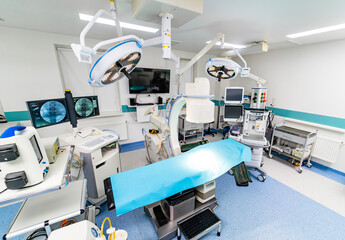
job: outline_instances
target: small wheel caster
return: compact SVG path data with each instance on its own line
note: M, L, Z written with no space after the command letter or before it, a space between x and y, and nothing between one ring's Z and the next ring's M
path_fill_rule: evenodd
M95 215L98 216L101 212L100 206L95 206Z
M264 182L266 180L266 176L262 174L259 174L257 177L257 178L260 182Z
M230 175L234 175L233 170L231 169L228 171Z
M273 157L273 156L274 155L270 154L268 155L271 160Z
M312 164L307 164L307 167L310 168L312 167Z
M177 239L180 240L181 238L181 236L178 236Z
M221 232L217 232L217 236L220 236L221 234Z
M260 167L263 167L264 163L265 162L261 162Z
M297 171L300 175L302 172L302 170L298 169Z

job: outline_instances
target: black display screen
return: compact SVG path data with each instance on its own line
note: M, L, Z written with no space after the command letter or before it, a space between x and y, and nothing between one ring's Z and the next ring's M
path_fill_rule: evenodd
M229 105L225 105L224 118L231 119L237 119L241 117L243 113L243 106L241 105L237 106Z
M131 78L129 81L129 92L132 94L139 94L160 93L169 93L170 85L170 70L162 69L140 68L136 67L131 73Z
M27 102L27 106L29 111L32 123L35 128L39 128L43 127L57 124L67 122L69 121L69 117L66 105L66 102L64 98L59 99L41 100L35 101L31 101Z
M226 89L226 101L242 101L243 99L243 89Z
M36 138L35 135L31 137L30 140L31 143L35 152L37 158L39 163L42 161L43 157L40 149Z
M73 97L73 99L75 110L77 115L77 119L90 117L99 115L99 111L98 100L97 96L87 96L85 97Z
M59 99L48 99L44 100L30 101L26 102L29 112L31 120L33 127L38 128L49 126L62 123L69 122L69 117L67 105L65 98ZM74 109L76 113L77 119L81 119L96 116L100 114L97 96L85 96L83 97L73 97Z

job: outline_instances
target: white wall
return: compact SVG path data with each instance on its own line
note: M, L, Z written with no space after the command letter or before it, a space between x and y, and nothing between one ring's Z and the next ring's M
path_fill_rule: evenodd
M0 101L5 112L12 111L26 111L25 101L32 100L63 97L64 93L60 78L54 44L67 45L80 42L78 37L34 31L20 29L0 27L0 67L0 79L1 83L0 92ZM110 124L128 121L128 139L122 143L126 143L144 140L141 134L141 127L150 127L150 124L140 124L135 121L136 113L126 113L121 116L83 120L78 122L82 125L95 123ZM143 56L139 66L157 68L167 68L171 69L171 76L175 76L175 66L173 62L167 61L161 58L161 48L147 48L143 50ZM70 125L67 123L40 129L39 132L43 137L60 134L65 132L70 131ZM123 81L119 83L120 89L121 105L129 105L129 97L135 96L129 94L128 85L128 81ZM204 65L210 56L208 55L199 60L194 67L195 77L206 77L204 70ZM178 57L190 59L196 54L191 52L173 51ZM171 93L176 93L177 87L174 77L171 78ZM87 43L91 45L98 41L88 38ZM214 93L214 81L211 79L211 92ZM162 94L165 100L171 94ZM87 81L87 75L84 80ZM151 101L146 98L145 101Z
M327 42L276 50L271 50L266 53L244 56L252 73L261 77L267 80L268 94L268 104L274 99L274 106L280 108L340 118L345 118L344 101L345 77L345 70L344 66L345 60L345 40ZM338 160L335 164L331 164L321 161L319 162L340 171L345 172L345 148L344 146ZM236 79L227 84L234 86L244 86L247 92L256 85L254 81L237 77ZM345 140L344 134L335 133L330 131L320 130L322 135L328 135ZM307 127L299 125L302 129ZM236 59L237 63L243 64ZM280 117L276 120L282 120Z

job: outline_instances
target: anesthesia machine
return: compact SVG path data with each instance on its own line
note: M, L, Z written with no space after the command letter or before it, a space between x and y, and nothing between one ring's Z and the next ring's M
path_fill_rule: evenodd
M268 110L262 109L244 109L243 104L243 87L230 87L225 89L224 121L229 123L231 126L228 133L228 137L240 142L252 148L252 162L246 162L247 169L257 171L260 173L257 177L258 180L263 182L266 178L266 174L260 169L263 164L263 148L269 147L269 143L265 137L269 113Z

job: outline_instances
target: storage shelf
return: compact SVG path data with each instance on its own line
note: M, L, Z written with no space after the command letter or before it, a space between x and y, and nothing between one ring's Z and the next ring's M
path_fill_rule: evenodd
M271 144L269 155L271 158L272 156L272 151L295 160L299 162L300 164L297 170L300 173L302 173L302 164L304 160L308 160L307 167L311 167L310 161L311 155L311 153L308 154L308 156L305 156L307 149L306 151L307 146L311 146L311 150L316 139L316 133L290 127L286 126L282 125L284 126L275 127L272 135ZM295 155L285 153L273 148L275 144L275 139L277 138L281 140L286 140L292 143L303 146L303 150L302 155L301 157L293 156ZM280 145L280 143L277 139L277 144Z
M273 151L281 155L283 155L290 158L300 161L301 159L301 158L290 154L284 153L286 152L281 152L278 150L276 150L272 148L272 152ZM309 156L307 156L302 160L305 160L309 158Z

